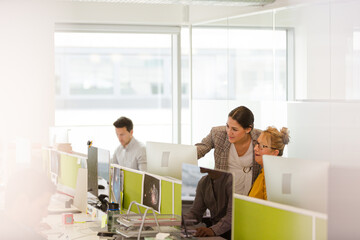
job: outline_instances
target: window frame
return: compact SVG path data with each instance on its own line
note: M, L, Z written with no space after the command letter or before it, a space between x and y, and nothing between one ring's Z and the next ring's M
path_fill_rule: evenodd
M147 34L145 33L154 34L171 34L171 65L172 103L172 139L173 143L181 143L181 93L181 83L182 85L181 76L181 26L157 26L153 25L149 26L139 25L106 24L93 24L71 23L55 23L54 35L57 32L92 33L136 33ZM61 83L60 87L62 91L65 90L65 96L68 95L69 88L68 83ZM71 100L67 103L71 105Z

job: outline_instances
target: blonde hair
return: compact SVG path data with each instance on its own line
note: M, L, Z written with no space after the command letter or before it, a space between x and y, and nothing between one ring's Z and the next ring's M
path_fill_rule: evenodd
M278 150L279 152L278 156L282 156L285 145L289 143L290 140L289 131L286 127L283 127L280 131L280 132L274 127L269 126L265 131L262 132L262 133L272 148Z

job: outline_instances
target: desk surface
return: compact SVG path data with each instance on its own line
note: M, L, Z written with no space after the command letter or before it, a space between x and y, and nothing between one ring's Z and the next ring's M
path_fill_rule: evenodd
M101 224L100 220L91 220L91 217L86 214L83 213L79 214L74 214L74 224L64 225L62 222L62 215L50 215L43 220L52 228L50 230L46 230L41 233L45 234L49 240L69 240L69 239L73 240L77 239L96 240L102 240L107 238L101 238L96 234L100 231L107 232L107 227L101 229ZM195 238L201 240L205 239L208 240L222 240L222 237L203 237L201 238ZM119 236L115 238L108 238L110 239L122 240L129 239L137 239L135 238L126 238Z
M43 220L52 228L49 230L42 231L43 234L47 236L49 240L52 239L62 240L63 239L85 239L90 240L94 239L98 240L97 232L102 230L100 229L101 224L100 220L92 220L90 216L86 214L83 213L79 214L74 214L74 223L66 225L62 221L62 214L49 215ZM103 231L106 231L105 227Z
M118 240L133 239L138 239L136 238L126 238L119 236L113 238L99 237L97 232L107 232L107 226L101 229L101 221L99 217L95 218L88 214L82 213L73 213L74 223L72 224L63 224L63 213L55 213L48 216L42 221L48 225L51 229L42 231L43 234L46 235L49 240L69 240L78 239L95 240L114 239ZM63 202L68 200L68 198L61 195L59 196L54 196L50 205L53 207L59 207L63 208ZM195 238L200 240L204 239L215 240L219 240L224 239L221 237L210 237L206 238Z

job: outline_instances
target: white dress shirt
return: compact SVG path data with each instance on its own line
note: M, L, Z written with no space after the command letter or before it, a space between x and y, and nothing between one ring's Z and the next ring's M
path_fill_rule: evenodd
M120 165L126 167L142 171L146 171L147 170L146 149L144 145L133 137L132 138L129 143L126 147L123 147L120 143L120 145L115 151L113 156L112 163L115 163Z

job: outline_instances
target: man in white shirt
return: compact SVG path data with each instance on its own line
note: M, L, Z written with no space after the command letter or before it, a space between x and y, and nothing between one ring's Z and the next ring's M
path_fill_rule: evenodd
M119 147L115 151L113 157L112 162L120 165L126 167L142 171L147 171L146 150L145 145L136 140L133 136L133 124L130 118L123 117L118 118L113 124L114 125L116 134L120 143Z

